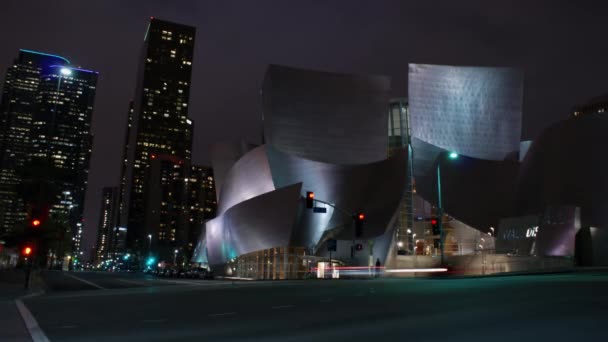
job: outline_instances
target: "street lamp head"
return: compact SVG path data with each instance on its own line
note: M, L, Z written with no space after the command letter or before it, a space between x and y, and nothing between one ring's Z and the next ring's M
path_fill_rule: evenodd
M458 158L459 157L458 153L454 152L450 152L448 155L449 159L454 160Z
M412 233L411 229L407 229L407 233L410 234Z
M178 253L178 249L175 249L174 252L175 253L177 254Z
M72 70L71 70L68 68L62 68L61 67L60 72L63 76L70 76L72 74Z

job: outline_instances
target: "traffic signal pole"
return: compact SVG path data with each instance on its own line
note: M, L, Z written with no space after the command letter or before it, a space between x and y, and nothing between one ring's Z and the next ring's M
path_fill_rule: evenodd
M318 202L325 204L337 210L347 217L351 218L351 222L353 231L353 238L351 248L351 258L354 258L355 246L355 241L358 234L358 230L362 230L361 226L365 216L363 213L354 211L339 207L331 203L315 198L314 192L307 192L305 199L307 202L307 208L310 208L314 206L313 203Z

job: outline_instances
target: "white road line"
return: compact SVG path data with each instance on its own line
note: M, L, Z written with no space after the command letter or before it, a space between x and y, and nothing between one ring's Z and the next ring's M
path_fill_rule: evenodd
M234 315L237 313L235 312L228 312L226 313L209 314L207 315L210 317L225 316L230 315Z
M273 309L281 309L295 307L295 305L279 305L281 306L276 306L270 307Z
M147 323L158 323L167 321L167 319L145 319L147 320L142 320L142 322Z
M67 276L87 284L95 287L99 289L105 289L105 288L99 285L87 280L81 278L67 273L63 273L63 275Z
M39 326L36 320L29 310L25 305L20 299L16 299L15 303L20 314L33 341L36 342L48 342L49 340L42 330Z
M142 286L146 286L146 284L144 283L131 280L125 279L118 279L118 281L125 282L125 283L134 284Z
M44 290L42 290L40 291L34 292L20 297L20 299L25 299L38 296L43 294L45 293Z

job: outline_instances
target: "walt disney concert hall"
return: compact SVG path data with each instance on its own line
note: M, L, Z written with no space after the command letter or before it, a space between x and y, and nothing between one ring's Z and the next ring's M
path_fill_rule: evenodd
M409 64L408 98L392 98L391 79L383 76L360 76L269 65L261 89L263 144L255 145L244 142L218 143L211 150L218 200L217 218L207 221L192 261L210 266L217 274L256 279L296 279L311 275L337 277L368 272L379 262L384 272L422 274L436 270L476 274L569 267L575 264L601 264L608 261L601 242L606 239L603 190L608 187L607 166L593 150L600 149L608 119L591 114L558 122L533 141L522 141L523 73L513 68L449 66ZM364 213L362 228L357 232L353 214ZM307 208L307 192L314 192L314 208Z

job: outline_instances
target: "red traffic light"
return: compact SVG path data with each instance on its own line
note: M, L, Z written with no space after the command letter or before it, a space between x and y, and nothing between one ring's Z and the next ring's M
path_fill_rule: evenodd
M315 195L314 196L314 192L308 192L307 195L308 193L308 198L313 199Z
M357 217L359 219L357 220L363 221L365 219L365 215L363 213L359 213Z
M23 255L27 256L31 255L32 251L32 248L28 246L24 247L22 252L23 254Z
M431 219L431 224L433 225L435 225L439 222L435 219Z
M33 227L37 227L41 225L41 220L37 219L33 219L31 222L31 224Z

